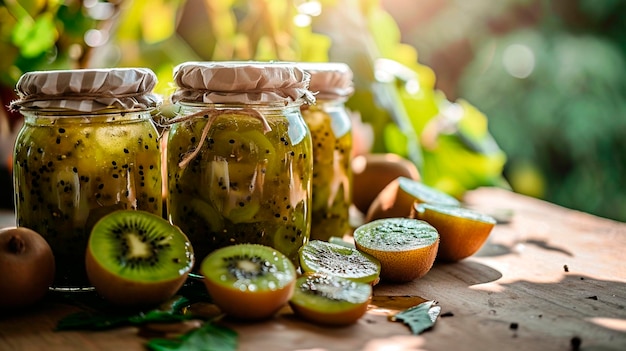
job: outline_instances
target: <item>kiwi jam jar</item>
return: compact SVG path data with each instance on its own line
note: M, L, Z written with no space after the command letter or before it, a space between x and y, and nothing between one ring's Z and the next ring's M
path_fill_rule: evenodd
M52 289L68 291L92 289L85 272L85 255L88 237L95 222L106 214L118 209L135 209L162 215L162 192L160 146L157 130L150 113L162 101L150 92L156 83L155 74L145 68L42 71L26 73L17 84L18 100L12 103L12 108L20 111L24 118L24 124L17 137L14 150L14 175L16 224L38 231L49 243L55 256L56 274Z
M346 64L329 62L331 63L301 63L301 68L311 74L310 90L316 94L316 105L302 105L302 113L312 135L313 155L312 202L311 239L327 241L331 236L343 237L350 230L349 217L349 211L352 201L352 127L350 118L344 102L353 92L352 72Z
M308 241L310 233L312 146L311 135L301 115L300 105L314 102L314 96L308 91L309 75L292 64L275 62L190 62L179 65L175 70L174 79L178 87L172 96L172 102L181 108L169 125L167 148L167 210L170 221L181 228L190 238L198 262L215 249L239 243L254 243L273 247L297 263L299 248Z

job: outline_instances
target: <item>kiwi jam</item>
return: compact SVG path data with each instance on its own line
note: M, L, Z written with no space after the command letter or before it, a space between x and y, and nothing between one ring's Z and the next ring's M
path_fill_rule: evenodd
M168 188L167 208L171 222L179 226L190 238L198 263L209 253L217 248L240 243L254 243L274 247L297 263L298 250L309 238L311 175L312 162L311 153L311 136L300 114L299 105L285 108L257 108L263 115L272 130L265 133L259 120L236 110L225 110L212 123L202 145L198 146L208 120L204 118L187 123L175 123L170 130L167 144ZM178 165L194 147L200 147L199 152L184 168Z
M85 264L85 254L89 235L94 224L103 216L117 209L143 210L162 216L162 193L161 160L159 135L150 112L160 100L145 93L150 91L155 78L151 72L140 69L121 69L117 70L86 70L35 72L17 83L23 99L18 107L25 120L15 142L13 167L15 194L16 224L37 231L47 240L55 256L56 274L52 289L68 291L93 289L87 278ZM133 98L111 96L111 91L121 95L133 94ZM114 79L112 84L108 84L109 78ZM50 95L54 88L57 94Z
M310 75L294 64L278 62L187 62L176 67L174 73L177 89L172 96L172 102L181 108L176 117L169 121L170 126L167 144L167 210L170 221L185 231L193 246L197 261L201 262L207 254L219 248L240 243L262 244L277 249L298 266L298 250L310 237L312 169L313 165L311 135L300 110L301 104L314 102L315 98L308 89Z
M352 72L348 66L342 63L304 63L300 66L311 75L310 90L316 92L316 105L302 105L302 114L312 135L313 157L312 204L311 239L327 241L331 236L341 237L350 230L349 211L352 201L352 125L344 102L353 92Z
M351 204L351 185L352 177L351 164L352 138L350 120L341 103L325 102L318 100L316 104L302 111L305 120L311 132L313 144L312 210L311 233L311 239L328 240L332 235L341 237L349 231L349 208Z

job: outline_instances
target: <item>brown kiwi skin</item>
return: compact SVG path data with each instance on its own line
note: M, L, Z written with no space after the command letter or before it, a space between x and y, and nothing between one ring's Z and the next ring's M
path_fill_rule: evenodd
M353 183L353 188L352 201L355 207L365 215L376 197L387 185L395 179L400 176L406 177L417 181L421 180L421 176L416 166L410 161L396 154L390 153L374 153L356 156L352 161Z
M347 326L356 323L366 312L369 305L369 300L368 302L360 305L349 311L338 313L333 313L321 312L313 309L300 306L290 302L290 306L295 313L302 318L316 324L328 326Z
M116 305L123 306L147 306L156 305L174 296L184 283L188 276L189 271L174 279L148 284L121 278L111 273L99 265L93 256L90 250L87 250L86 259L86 268L88 277L99 295L106 300Z
M0 229L0 310L18 310L30 306L43 299L53 282L55 271L55 260L52 250L44 238L38 233L26 227L8 227Z

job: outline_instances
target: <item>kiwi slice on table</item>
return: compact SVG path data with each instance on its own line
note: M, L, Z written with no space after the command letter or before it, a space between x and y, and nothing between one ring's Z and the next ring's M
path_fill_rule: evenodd
M374 285L378 282L381 269L380 263L377 259L370 255L362 252L353 247L349 247L319 240L311 240L300 248L299 255L301 268L304 273L324 273L356 281Z
M178 228L161 217L148 212L136 210L119 210L110 213L101 218L94 226L89 237L86 253L86 272L91 283L102 297L117 305L146 305L157 304L173 296L185 281L194 263L194 255L192 247L186 235Z
M293 296L289 302L290 306L295 313L302 318L315 323L326 325L346 325L354 323L366 313L372 294L372 285L322 273L313 273L304 275L297 279Z
M440 236L435 227L422 220L407 218L383 218L362 225L356 228L353 234L356 248L360 251L365 252L377 258L381 265L381 281L386 282L397 283L408 282L422 277L428 273L433 265L439 248Z
M439 204L449 206L460 206L460 201L448 194L442 191L416 180L400 176L391 182L378 194L369 207L365 217L365 222L370 222L376 219L398 217L410 217L412 211L412 207L415 202Z
M292 296L296 277L296 269L292 262L283 254L271 247L257 244L238 244L225 247L212 252L203 260L200 268L207 289L214 302L224 313L235 318L249 320L255 320L268 318L272 316L285 305Z

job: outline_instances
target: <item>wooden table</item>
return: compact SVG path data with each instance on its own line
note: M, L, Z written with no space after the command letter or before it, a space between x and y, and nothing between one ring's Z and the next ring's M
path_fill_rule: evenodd
M626 224L592 216L498 189L486 188L470 192L466 199L467 204L484 212L511 211L510 223L497 224L484 248L474 256L454 264L437 263L424 278L402 285L381 284L375 287L375 295L379 297L393 296L401 304L411 302L410 296L439 301L442 314L432 329L414 337L404 324L387 321L386 310L374 306L356 325L340 328L327 328L310 325L295 318L288 309L269 322L245 324L232 322L225 323L238 332L240 350L521 350L572 350L579 341L581 350L626 350ZM58 320L79 308L74 306L47 300L30 311L0 317L0 350L144 350L145 339L136 326L96 332L52 331Z

